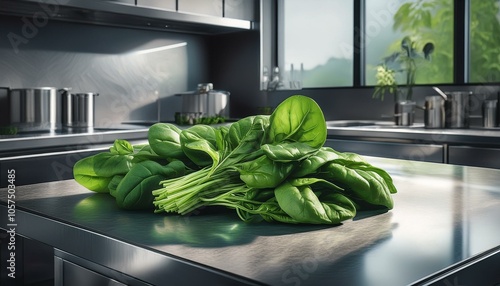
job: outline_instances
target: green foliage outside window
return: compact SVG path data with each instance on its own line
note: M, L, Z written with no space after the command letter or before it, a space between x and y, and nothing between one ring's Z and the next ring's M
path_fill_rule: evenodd
M432 59L432 64L419 67L415 80L415 84L453 83L454 73L453 63L454 55L454 32L453 28L454 20L454 5L452 0L417 0L402 4L393 17L394 22L393 30L409 35L416 41L421 43L430 42L434 43L435 49ZM500 82L500 0L470 0L470 10L469 27L469 83ZM394 42L388 49L397 49L400 42Z
M469 81L473 83L496 82L500 82L500 32L499 11L499 0L471 0L470 21L470 60Z
M453 83L453 24L454 20L453 11L453 0L418 0L416 1L408 2L401 5L394 16L393 30L402 32L407 35L410 35L414 42L424 44L429 42L433 43L435 48L431 59L431 63L419 66L415 76L415 84L445 83ZM400 42L398 42L391 46L399 48ZM424 47L416 47L419 50Z

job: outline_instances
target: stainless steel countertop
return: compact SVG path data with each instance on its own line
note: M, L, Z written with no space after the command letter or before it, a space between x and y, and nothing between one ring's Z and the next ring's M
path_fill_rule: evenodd
M360 213L355 219L336 226L293 225L265 223L251 224L243 223L232 210L206 209L186 217L145 212L119 211L109 195L92 193L71 180L23 186L16 188L16 231L20 234L38 240L75 255L157 285L168 281L174 285L197 285L210 283L214 285L235 285L235 281L241 283L279 285L408 285L460 263L498 249L500 245L500 203L499 170L399 160L365 157L372 163L385 169L392 175L399 192L394 195L395 209L384 213ZM7 226L6 189L0 191L0 228Z
M21 153L25 150L33 151L37 149L41 150L51 148L55 150L60 149L64 149L69 146L73 146L90 148L104 144L111 145L116 139L137 140L143 140L147 139L148 126L134 125L118 125L120 126L105 128L97 128L89 130L76 131L58 130L51 132L40 132L20 133L16 135L0 135L0 153Z
M363 140L388 141L393 141L413 143L446 144L485 145L500 147L500 127L492 128L474 127L466 129L451 129L447 128L437 129L426 129L422 123L416 123L411 126L398 126L391 124L386 124L359 126L328 126L328 138L345 138ZM340 122L341 123L346 121L341 120L339 121L330 121L330 123Z
M477 127L469 129L427 129L418 123L408 127L385 124L372 126L328 127L328 138L398 142L440 144L455 144L500 146L500 128L481 128ZM80 148L90 148L94 146L101 147L107 144L112 144L115 139L138 140L147 140L148 125L123 124L115 127L101 128L86 132L64 132L59 131L51 133L29 133L10 136L0 136L0 155L13 152L21 154L26 150L34 151L38 149L43 150L49 148L56 150L67 149L66 146L76 146ZM332 121L336 123L345 121Z

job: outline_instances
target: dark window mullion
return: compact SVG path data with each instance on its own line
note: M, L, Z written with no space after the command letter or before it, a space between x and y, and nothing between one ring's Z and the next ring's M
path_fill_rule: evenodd
M454 62L454 84L465 84L468 80L468 59L469 41L468 37L469 33L468 28L469 16L469 0L455 0L454 3L454 56L453 54Z
M366 84L365 77L365 41L364 37L365 21L365 0L360 0L358 1L353 1L354 3L353 12L354 10L353 33L354 31L353 43L354 47L353 52L353 87L360 87Z

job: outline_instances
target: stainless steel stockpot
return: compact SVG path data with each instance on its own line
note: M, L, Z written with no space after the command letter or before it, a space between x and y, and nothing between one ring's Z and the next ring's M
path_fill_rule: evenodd
M54 87L24 88L16 88L12 89L7 87L1 87L8 91L8 96L10 108L10 124L16 127L20 132L37 131L52 131L58 128L61 122L59 106L60 100L59 96L61 92L65 92L65 90L58 89Z
M470 108L470 98L473 93L465 91L456 91L454 92L445 92L447 96L447 100L445 102L445 128L469 128Z
M198 89L194 92L189 92L178 94L182 96L182 113L201 113L203 117L220 116L227 118L230 116L229 105L229 101L230 91L214 90L212 83L203 83L198 85Z
M68 92L62 96L62 123L63 127L78 128L83 128L94 127L95 119L95 96L98 96L100 94L91 92L83 93L70 93Z

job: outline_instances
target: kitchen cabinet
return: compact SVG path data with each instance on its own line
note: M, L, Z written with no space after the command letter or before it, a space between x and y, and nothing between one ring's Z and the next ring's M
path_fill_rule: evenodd
M127 285L142 286L146 286L150 284L145 283L109 268L99 265L87 260L72 255L58 249L54 249L54 286L61 286L69 285L74 286L86 286L90 285L95 286L123 286Z
M380 157L418 161L441 163L445 163L445 146L438 144L424 144L404 143L382 142L354 140L333 139L327 139L325 145L341 152L353 152L363 155Z
M184 12L197 14L214 16L219 17L223 17L223 0L209 0L211 1L203 0L178 0L178 12Z
M417 125L408 127L391 125L383 126L343 126L334 124L350 122L344 121L332 121L328 128L328 145L340 151L350 151L368 155L419 161L438 162L459 165L495 168L500 168L500 129L469 128L465 129L428 129Z
M468 146L450 145L448 148L448 162L451 164L474 166L480 167L495 168L500 169L500 148L495 148L472 146Z
M137 0L137 6L142 7L147 7L167 10L176 11L176 0Z
M56 286L72 285L73 286L88 286L86 285L103 286L107 285L114 286L119 286L124 284L92 271L57 257L55 257L56 272L54 284Z
M176 8L174 5L176 0L138 0L136 7L135 0L107 1L97 1L75 0L65 2L64 5L53 5L41 0L27 0L23 1L5 0L0 2L0 15L14 15L31 17L37 13L43 13L48 18L61 21L114 26L185 33L213 35L254 29L251 21L234 18L223 17L223 0L178 0Z
M19 235L11 236L11 232L7 232L0 228L0 280L2 285L7 282L5 285L53 285L54 279L54 254L53 247L35 240L24 237ZM15 280L8 276L12 271L15 271ZM13 253L15 253L13 264L8 261ZM13 230L9 226L9 231ZM7 268L12 266L14 268Z
M115 3L113 2L120 4L124 4L135 5L136 0L107 0L108 2Z
M258 5L258 1L254 0L224 0L224 17L253 21L257 21L258 17L259 10Z

